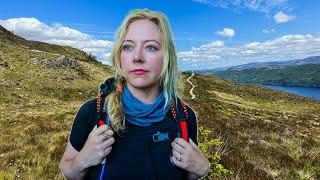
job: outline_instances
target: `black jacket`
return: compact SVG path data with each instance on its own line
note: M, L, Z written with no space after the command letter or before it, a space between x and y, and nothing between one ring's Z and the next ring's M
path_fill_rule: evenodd
M136 126L126 121L126 126L127 128L123 136L119 137L117 133L114 133L115 142L112 146L112 150L106 159L106 164L105 179L109 180L118 179L137 179L141 180L144 179L153 180L157 179L170 180L186 179L187 171L177 167L170 162L171 150L171 143L177 135L177 125L172 116L170 110L169 110L164 120L153 124L147 127ZM75 118L69 139L72 145L77 151L80 151L84 145L89 134L96 124L96 97L84 103L80 108ZM189 136L197 145L197 122L195 114L192 109L188 107L189 118L188 119L188 130ZM86 179L99 179L101 168L101 164L88 169ZM161 133L168 133L169 139L155 143L152 136L159 131ZM177 118L180 119L184 117L182 108L177 108Z

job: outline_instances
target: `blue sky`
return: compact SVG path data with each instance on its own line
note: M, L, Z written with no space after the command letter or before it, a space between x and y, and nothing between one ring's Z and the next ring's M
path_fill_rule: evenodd
M0 0L0 25L27 39L43 41L63 45L69 45L94 54L104 63L109 64L109 58L113 43L115 31L129 11L136 8L146 8L163 12L169 18L179 59L180 70L203 69L211 69L221 67L237 65L246 63L297 59L320 54L320 1L316 0L301 1L277 0L201 0L179 1L160 0L146 1L79 1L71 0L67 1L57 0L53 1L35 0L31 1L17 0L6 1Z

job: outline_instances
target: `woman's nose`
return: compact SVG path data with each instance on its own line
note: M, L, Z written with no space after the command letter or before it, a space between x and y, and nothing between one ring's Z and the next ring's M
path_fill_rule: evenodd
M143 55L142 49L143 51L143 49L139 47L135 48L133 59L134 62L144 62Z

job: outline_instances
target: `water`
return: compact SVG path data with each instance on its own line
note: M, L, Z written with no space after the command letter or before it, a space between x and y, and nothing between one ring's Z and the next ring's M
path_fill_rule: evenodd
M320 100L320 88L303 87L287 86L283 86L269 85L265 85L266 87L278 90L282 90L285 91L298 95L312 98L318 100Z

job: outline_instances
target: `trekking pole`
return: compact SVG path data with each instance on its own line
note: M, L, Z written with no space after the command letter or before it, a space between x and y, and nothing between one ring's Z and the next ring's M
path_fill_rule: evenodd
M105 176L106 164L106 156L101 163L102 165L100 174L99 179L99 180L103 180L104 174ZM108 125L109 127L110 123L110 122L108 118L106 118L105 121L102 119L101 118L98 122L98 125L97 126L99 127L104 124Z

